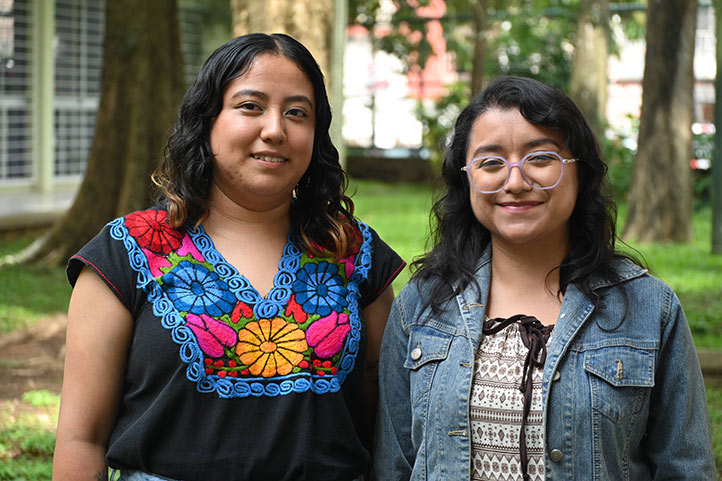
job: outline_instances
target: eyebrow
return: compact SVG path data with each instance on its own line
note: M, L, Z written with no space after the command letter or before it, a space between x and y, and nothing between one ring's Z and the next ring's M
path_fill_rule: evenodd
M555 145L557 148L561 149L562 147L557 141L552 138L546 137L536 139L532 140L525 143L524 146L527 149L532 149L538 147L542 145L551 144ZM482 145L476 148L472 154L472 158L476 158L482 154L499 151L503 148L500 144L489 144L485 145Z
M244 96L256 97L262 99L267 100L269 96L265 93L261 91L253 89L241 89L233 94L231 98L233 99ZM308 104L309 108L314 108L311 100L307 96L303 95L293 95L285 98L285 102L302 102Z

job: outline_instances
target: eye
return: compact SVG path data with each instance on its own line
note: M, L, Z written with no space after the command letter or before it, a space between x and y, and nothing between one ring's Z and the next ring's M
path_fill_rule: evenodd
M304 118L310 117L309 116L309 114L303 108L293 107L295 108L290 108L285 114L291 117Z
M559 160L559 158L552 153L546 152L542 152L540 153L536 153L532 154L527 158L526 162L533 164L547 164Z
M253 102L243 102L236 107L236 109L244 111L256 112L260 112L262 110L261 107L257 104Z
M476 159L476 164L479 169L488 170L493 170L505 167L504 166L504 162L500 158L494 157L489 157L483 158Z

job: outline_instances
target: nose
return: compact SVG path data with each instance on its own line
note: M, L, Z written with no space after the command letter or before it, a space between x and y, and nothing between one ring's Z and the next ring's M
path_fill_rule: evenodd
M285 119L281 112L268 111L265 116L263 126L262 125L261 137L264 142L277 144L281 144L286 140Z
M532 186L525 180L519 165L515 165L511 167L509 175L508 182L504 188L504 192L515 193L531 190Z

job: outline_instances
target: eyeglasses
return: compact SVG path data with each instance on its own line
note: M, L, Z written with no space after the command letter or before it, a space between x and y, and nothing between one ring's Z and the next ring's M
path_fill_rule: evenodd
M501 192L509 182L512 168L516 166L520 170L523 180L534 189L542 190L551 189L557 186L563 177L565 164L576 162L576 158L563 158L557 152L543 151L539 152L532 152L526 155L518 162L510 162L501 156L483 156L474 158L469 164L460 169L466 171L470 182L477 191L486 194Z

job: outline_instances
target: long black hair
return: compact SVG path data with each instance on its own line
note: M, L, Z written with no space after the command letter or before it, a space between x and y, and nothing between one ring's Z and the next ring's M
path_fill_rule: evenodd
M600 301L592 286L592 276L599 276L608 279L617 279L613 263L616 258L628 258L637 263L634 258L616 250L616 206L607 193L607 167L601 156L599 144L583 115L569 97L557 89L532 79L519 77L501 77L492 81L458 116L442 170L444 191L432 208L432 249L413 263L414 278L431 280L430 305L437 313L443 304L471 284L476 285L475 275L481 255L491 240L491 234L477 219L472 211L468 178L460 169L465 165L469 139L474 121L491 108L510 109L518 108L522 116L530 123L555 129L566 137L566 143L576 159L579 188L575 206L570 219L570 250L558 268L560 272L559 294L563 294L570 283L574 283L595 305Z
M308 77L314 89L315 107L315 127L313 151L310 165L296 187L290 214L294 234L303 248L313 253L319 253L319 245L328 248L337 255L343 255L352 240L353 202L344 194L349 180L340 165L338 152L331 140L329 130L332 116L322 72L310 52L298 41L287 35L254 33L234 38L214 51L203 65L194 83L185 94L165 152L164 161L154 175L154 180L160 189L159 201L167 208L169 221L174 227L199 225L209 213L208 200L212 176L213 154L210 144L210 132L215 119L222 109L224 92L229 83L247 72L260 54L282 55L293 61Z

